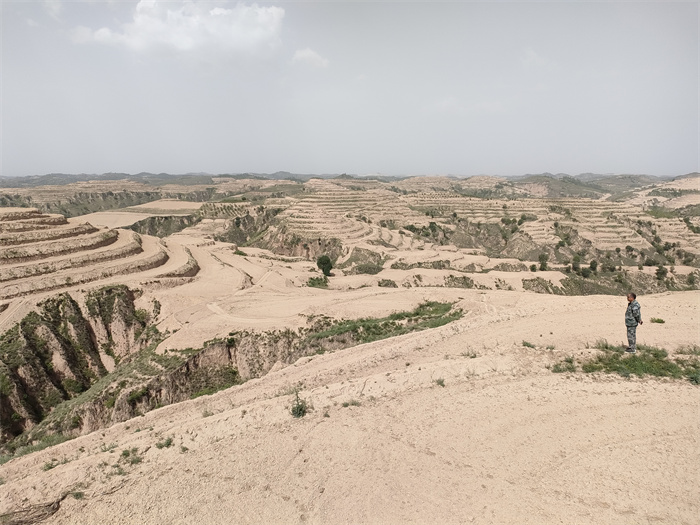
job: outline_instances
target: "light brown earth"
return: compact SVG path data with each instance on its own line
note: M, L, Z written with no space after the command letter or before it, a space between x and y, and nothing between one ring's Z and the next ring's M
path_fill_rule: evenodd
M343 242L340 264L358 247L383 255L383 269L378 275L348 275L336 268L327 290L306 287L308 278L321 275L312 258L283 256L259 248L237 247L212 238L231 227L231 219L216 215L163 240L143 235L141 250L131 249L132 233L119 229L113 245L61 255L53 244L28 243L29 248L50 250L45 260L0 265L0 294L8 308L0 312L0 329L4 331L27 314L37 302L56 292L123 283L142 291L139 306L161 302L158 329L172 333L157 350L195 347L235 330L267 330L305 326L309 316L324 314L336 318L378 317L413 308L425 300L453 302L465 312L464 318L442 327L277 365L265 376L215 394L158 409L139 417L0 465L0 514L17 511L6 522L44 513L43 504L55 504L44 523L68 525L91 524L367 523L700 524L700 397L698 388L685 381L622 378L596 374L554 374L548 367L568 356L592 356L597 338L623 345L625 297L595 295L571 298L524 291L523 280L540 277L556 285L566 276L562 271L529 272L492 270L497 264L529 265L538 261L488 257L483 250L442 245L404 230L406 225L427 226L433 219L424 212L439 207L448 218L453 212L471 222L499 223L502 217L532 213L538 220L522 224L522 232L543 247L558 242L553 222L572 227L599 251L631 246L648 251L652 245L636 232L636 220L650 220L637 203L561 198L555 204L571 211L570 217L549 209L549 202L528 197L517 200L480 199L444 194L453 182L446 178L414 178L396 184L409 194L398 194L375 182L309 180L303 196L268 199L266 205L282 207L277 226L310 239L336 237ZM698 343L700 332L700 291L640 295L645 323L638 331L638 342L674 350ZM89 223L102 234L148 216L192 211L201 204L167 200L70 219L69 226L49 225L56 217L41 218L47 232ZM686 251L700 254L700 238L677 219L658 219L653 222L663 241L680 242ZM295 385L314 408L305 418L293 419L289 410ZM206 205L217 213L244 216L254 208L248 203ZM415 264L450 260L450 269L391 269L392 262ZM480 289L445 288L445 278L468 275ZM225 180L223 184L247 191L274 184ZM502 179L475 178L463 187L491 188ZM136 447L143 462L132 465L120 458L124 450ZM197 276L180 277L193 257L199 266ZM50 274L31 275L40 264L56 265ZM629 266L627 272L653 274L656 268ZM674 272L682 277L695 269L677 263ZM378 288L381 279L394 280L399 288ZM650 317L664 318L665 324L650 324ZM172 447L155 447L171 437ZM138 262L153 259L158 263L147 267ZM77 244L84 235L61 242Z
M386 292L375 288L361 299L368 312L382 313L416 304L424 299L458 300L466 317L443 327L301 360L266 376L219 393L162 409L0 466L0 511L50 502L71 490L84 493L83 500L68 496L47 523L63 524L372 523L698 523L700 459L699 397L697 388L684 381L624 380L608 376L553 373L545 367L567 355L582 356L594 352L585 346L600 337L616 343L624 339L624 297L594 296L576 298L494 291L417 289ZM642 301L644 317L664 317L665 325L646 323L639 329L639 342L670 348L697 342L700 294L689 292L646 296ZM290 387L302 383L301 395L315 407L303 420L290 417ZM122 464L124 475L115 474L121 451L137 447L144 458L138 465ZM357 314L357 302L336 303L334 313L348 318ZM45 472L42 467L53 459L67 462ZM158 449L155 444L171 437L174 445ZM522 347L523 340L536 344L536 349ZM354 399L360 406L341 406ZM444 378L444 388L433 381Z

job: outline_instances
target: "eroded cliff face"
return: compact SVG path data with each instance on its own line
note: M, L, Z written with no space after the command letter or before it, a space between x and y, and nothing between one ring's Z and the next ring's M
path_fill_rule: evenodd
M224 340L214 340L199 349L187 349L160 354L154 350L167 334L160 334L152 322L157 318L159 309L155 301L148 310L135 308L135 293L124 286L108 286L80 294L61 293L42 302L20 322L0 337L0 445L5 444L9 450L51 434L78 435L114 424L158 407L216 391L265 374L278 362L290 363L316 348L300 344L301 334L293 331L256 333L233 333Z
M56 295L39 304L37 310L29 313L17 324L0 337L0 442L5 442L32 428L47 417L62 402L76 397L91 387L113 367L114 362L138 350L141 344L137 338L145 327L148 315L134 308L134 294L124 286L113 286L100 289L86 294L82 307L68 292Z
M310 260L315 260L322 255L328 255L332 260L336 260L348 253L348 248L343 246L339 239L326 237L305 238L295 233L290 232L284 224L269 228L265 233L265 235L255 242L250 244L257 247L268 249L274 253L287 256L304 257Z

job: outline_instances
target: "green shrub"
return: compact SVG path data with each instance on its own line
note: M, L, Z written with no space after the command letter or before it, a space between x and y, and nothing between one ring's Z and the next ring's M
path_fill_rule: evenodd
M604 352L583 363L582 370L587 373L596 372L614 373L624 377L635 375L642 377L647 375L680 379L685 378L695 385L700 381L700 360L684 358L671 361L668 357L668 353L665 349L644 345L637 345L638 353L626 355L622 346L609 345L606 340L599 340L596 346Z
M378 285L379 287L383 287L398 288L398 286L396 282L390 279L383 279L379 280Z
M552 372L556 373L571 372L576 372L576 367L573 356L568 356L564 360L560 362L555 364L552 368Z
M143 388L131 392L127 398L128 404L134 405L140 401L144 397L147 395L148 391L147 387L141 387Z
M317 265L319 269L323 272L324 276L328 277L331 275L331 271L333 267L330 257L327 255L321 255L317 260Z
M354 399L352 399L348 401L342 403L342 406L346 408L350 406L361 406L361 404L358 400Z
M299 397L298 389L295 393L295 399L293 402L290 410L293 417L298 418L304 417L307 413L309 409L309 406L306 400Z
M309 278L307 282L307 286L312 287L326 289L328 286L328 280L325 275L322 277L313 277Z
M155 444L156 448L160 449L167 448L173 445L173 440L171 437L167 437L169 438L159 441Z
M523 340L522 342L522 346L530 348L536 348L535 345L527 341Z
M354 273L358 274L362 274L375 275L381 272L384 269L381 265L369 263L362 263L364 264L359 264L354 267Z
M444 378L438 378L434 380L434 382L435 384L441 387L445 387L445 383Z
M661 281L667 277L668 271L663 265L659 265L656 270L655 273L657 279Z
M663 324L666 322L663 319L659 318L652 317L651 320L652 323L656 323Z

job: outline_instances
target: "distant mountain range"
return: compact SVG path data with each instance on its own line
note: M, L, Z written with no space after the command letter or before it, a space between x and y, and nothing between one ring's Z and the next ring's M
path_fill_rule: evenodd
M214 184L213 178L288 180L306 181L312 178L332 179L337 178L351 179L355 178L377 180L387 182L402 180L416 175L400 176L342 174L299 174L283 171L272 173L251 173L219 174L197 173L176 174L143 172L135 174L121 173L87 174L73 174L53 173L49 174L17 177L0 176L0 188L16 188L55 185L59 186L77 182L121 180L129 180L155 186L166 184L197 185L202 184ZM564 173L546 173L504 177L514 182L542 181L544 178L558 180L568 180L588 184L598 183L601 189L610 186L638 186L691 177L700 177L700 173L696 172L678 176L658 176L629 174L604 174L584 173L572 176ZM461 179L469 177L450 175L450 178Z

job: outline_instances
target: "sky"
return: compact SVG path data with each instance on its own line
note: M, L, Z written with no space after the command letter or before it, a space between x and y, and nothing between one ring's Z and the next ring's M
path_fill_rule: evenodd
M230 173L286 171L307 174L459 175L520 175L528 173L633 173L666 176L699 171L699 2L514 2L286 1L250 3L245 1L2 0L0 176L21 176L51 173Z

